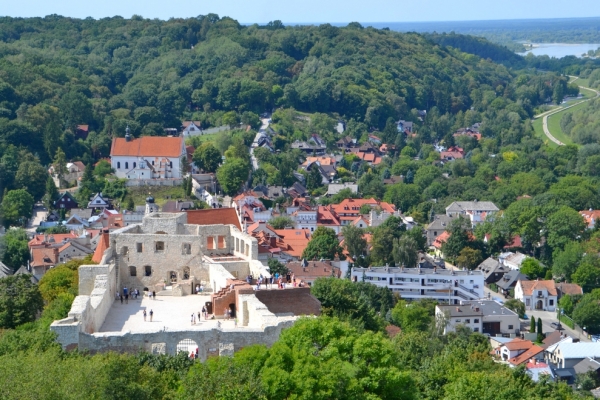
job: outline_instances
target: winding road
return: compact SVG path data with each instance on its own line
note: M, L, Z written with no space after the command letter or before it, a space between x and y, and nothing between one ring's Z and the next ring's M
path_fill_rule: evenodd
M543 118L542 122L543 130L547 138L558 145L566 145L564 143L554 137L551 133L548 128L548 117L561 112L585 102L586 102L599 97L600 96L600 92L594 89L582 86L579 86L579 88L588 90L593 92L597 95L595 97L583 100L573 104L566 107L561 107L557 109L551 110L533 117L537 119L541 117ZM579 77L575 77L570 83L575 82Z

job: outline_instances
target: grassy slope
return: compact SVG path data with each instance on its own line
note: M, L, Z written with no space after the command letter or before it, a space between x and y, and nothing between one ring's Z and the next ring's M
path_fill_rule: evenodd
M560 120L563 114L561 111L548 117L548 128L554 137L566 144L571 144L572 140L565 134L563 132L560 126ZM536 135L551 147L556 147L557 145L546 137L543 131L542 124L542 118L539 118L534 121L533 125ZM589 90L581 89L581 92L586 99L595 97L595 93ZM568 109L568 111L575 111L585 105L585 102ZM578 85L585 86L587 85L587 80L578 79L576 82Z

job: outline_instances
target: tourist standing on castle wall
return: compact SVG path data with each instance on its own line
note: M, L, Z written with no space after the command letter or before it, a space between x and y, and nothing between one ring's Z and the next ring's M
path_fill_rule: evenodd
M147 315L146 310L143 310L143 317L145 323L146 321L146 319Z
M149 313L150 317L150 322L152 322L153 318L153 310L151 309Z

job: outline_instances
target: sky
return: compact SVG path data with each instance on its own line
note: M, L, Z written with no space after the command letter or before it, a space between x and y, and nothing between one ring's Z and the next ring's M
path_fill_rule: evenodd
M280 20L286 23L302 23L387 22L450 21L509 19L592 17L600 16L600 0L573 0L567 3L562 0L350 0L303 0L299 1L277 0L77 0L0 0L0 16L30 17L54 14L79 18L91 17L96 18L110 17L118 15L128 18L135 14L148 18L167 19L173 17L192 17L212 13L233 18L242 23L264 23L274 20Z

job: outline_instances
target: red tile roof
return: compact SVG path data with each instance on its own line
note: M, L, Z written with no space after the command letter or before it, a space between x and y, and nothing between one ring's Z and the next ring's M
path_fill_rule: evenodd
M281 238L280 241L283 245L282 250L287 253L294 257L300 258L302 255L302 253L307 246L310 239L310 232L305 229L284 229L280 230L275 230L275 233Z
M207 225L219 225L217 224L233 225L241 231L241 226L236 212L234 208L219 208L217 209L191 210L186 211L188 220L188 224Z
M589 228L590 227L595 223L593 222L599 220L600 216L600 210L588 210L586 211L580 211L579 213L584 219Z
M572 283L559 283L555 285L557 286L557 287L560 291L562 295L568 294L569 295L580 295L584 294L582 289L579 285Z
M58 261L58 249L50 247L48 248L35 248L31 250L32 256L32 260L30 264L32 267L45 266L54 266Z
M99 264L101 261L104 253L109 247L110 246L109 235L108 233L102 233L102 235L93 255L92 260L94 262Z
M507 343L504 345L507 349L511 351L522 350L527 350L531 348L534 344L530 341L519 338L516 338L511 341Z
M530 359L535 356L544 351L544 348L541 347L537 345L533 345L527 350L523 353L511 359L509 359L509 361L512 365L516 366L529 362Z
M396 211L394 205L384 202L379 202L373 198L368 199L346 199L340 203L336 205L331 206L334 212L339 215L344 214L348 214L358 216L360 213L360 207L364 205L369 205L373 208L380 207L384 211L392 213Z
M546 289L551 296L557 296L557 289L554 280L543 280L525 281L519 280L520 283L523 290L523 294L527 296L531 296L534 290Z
M78 237L72 230L71 233L65 234L36 234L28 243L29 247L38 246L43 244L47 239L49 244L52 238L55 243L59 243L65 240L70 240Z
M447 241L450 236L450 233L447 231L445 231L442 233L437 237L435 239L432 245L436 248L441 249L442 245Z
M177 157L182 156L183 148L183 137L160 137L145 136L128 141L124 138L114 138L112 144L110 156L136 156L157 157L161 156L166 157Z

